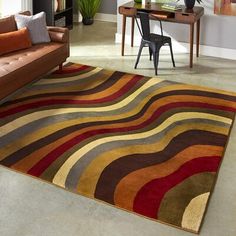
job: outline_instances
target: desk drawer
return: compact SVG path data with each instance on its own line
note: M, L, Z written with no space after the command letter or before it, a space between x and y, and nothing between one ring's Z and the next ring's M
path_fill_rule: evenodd
M177 22L189 23L193 23L197 20L195 20L195 16L193 14L183 13L177 13L176 11L175 16L175 18Z
M137 12L137 9L126 7L124 7L120 6L119 9L119 13L127 16L135 16Z

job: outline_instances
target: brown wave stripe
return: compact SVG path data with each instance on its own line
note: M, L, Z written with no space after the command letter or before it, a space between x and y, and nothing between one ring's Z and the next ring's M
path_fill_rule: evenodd
M11 100L0 106L0 164L8 167L37 177L65 188L139 214L194 232L198 233L204 214L226 146L235 115L236 107L236 94L230 92L160 80L156 78L152 78L78 64L68 63L61 72L57 71L39 81Z
M128 81L122 81L126 79L121 77L125 75L125 73L119 72L115 72L113 73L102 73L105 75L103 79L98 84L94 84L97 86L91 88L90 82L90 84L86 81L82 83L82 80L79 88L79 92L77 87L76 91L73 91L69 90L68 92L63 91L61 92L56 92L53 89L51 93L40 93L40 92L36 90L35 93L39 93L38 94L27 96L26 97L25 93L23 98L15 99L13 103L13 100L8 102L3 106L8 109L13 108L17 106L26 104L30 102L37 101L50 98L59 99L59 98L70 99L77 99L81 98L82 95L87 95L96 94L100 92L102 93L107 89L109 89L113 85L119 81L124 83ZM4 110L4 108L1 109Z
M159 219L163 221L167 221L173 223L171 224L181 225L182 217L187 206L192 199L201 194L208 192L210 192L210 188L213 184L213 182L215 178L215 173L209 172L205 172L200 174L194 175L172 189L166 194L164 200L163 198L162 203L159 210ZM179 198L178 205L174 204L176 198ZM195 183L199 184L198 185L198 188L194 187ZM186 197L182 199L183 192ZM189 191L190 188L193 191Z
M218 135L218 137L214 134L208 132L200 131L195 131L193 132L187 132L172 140L167 149L163 150L164 151L158 153L144 154L139 154L123 157L113 162L108 166L104 170L101 175L97 184L97 188L95 193L95 197L103 200L112 204L114 204L114 193L117 186L122 179L129 174L139 169L146 168L144 167L155 165L159 163L165 162L174 156L180 151L185 149L190 146L194 146L199 144L203 145L216 146L224 146L227 138L223 135ZM126 201L128 200L126 194ZM137 178L136 181L140 181ZM212 136L214 138L212 141Z

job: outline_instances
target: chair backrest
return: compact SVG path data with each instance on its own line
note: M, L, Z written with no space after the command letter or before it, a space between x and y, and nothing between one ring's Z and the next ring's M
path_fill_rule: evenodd
M150 33L151 35L150 28L150 22L149 13L147 12L142 11L139 11L138 10L137 15L140 19L141 26L141 30L139 25L138 23L136 18L136 20L138 27L143 39L146 40L150 40ZM155 20L158 20L160 24L161 36L163 36L163 32L162 23L160 19L155 16Z
M149 17L149 13L140 11L138 11L137 15L139 16L141 25L142 35L143 39L145 40L149 40L150 38L150 26Z

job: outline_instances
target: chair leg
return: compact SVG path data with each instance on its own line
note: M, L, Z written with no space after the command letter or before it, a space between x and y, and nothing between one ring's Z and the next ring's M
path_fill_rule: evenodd
M157 75L157 71L159 60L159 50L154 53L153 52L154 56L153 54L154 61L155 75Z
M137 58L135 65L134 69L135 68L136 69L139 62L142 51L143 47L143 43L141 43L140 46Z
M175 67L175 63L173 53L172 47L172 43L170 42L169 44L171 55L173 66L174 67Z
M149 49L150 61L152 60L152 50L149 46Z

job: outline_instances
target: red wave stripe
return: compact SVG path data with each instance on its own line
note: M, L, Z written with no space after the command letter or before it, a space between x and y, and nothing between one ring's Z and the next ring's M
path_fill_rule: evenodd
M174 108L178 107L179 103L176 104L172 103L173 104L168 104L158 109L154 112L150 118L138 125L135 125L127 127L110 128L104 129L91 130L76 136L61 145L49 153L43 158L33 167L30 169L28 173L35 176L40 176L57 158L65 152L74 146L86 139L99 134L106 134L118 132L127 132L135 130L141 129L147 126L157 119L160 115L172 108Z
M58 91L58 87L66 86L60 83L48 90L49 85L37 84L41 91L31 94L31 87L27 88L25 92L29 93L27 97L21 95L6 103L1 105L0 115L7 111L10 115L5 119L0 119L0 122L9 134L3 137L4 146L2 147L3 153L0 164L24 173L28 173L48 182L52 183L56 172L66 161L71 152L77 152L89 142L114 135L130 134L144 132L156 127L174 114L182 114L179 112L202 112L207 115L202 119L194 119L194 113L190 113L189 120L180 119L166 128L163 132L155 135L156 140L168 138L169 132L173 134L169 143L164 142L164 150L160 151L156 149L150 154L144 154L133 146L134 142L126 143L127 153L123 156L117 145L116 152L122 156L103 169L98 182L94 184L95 192L88 189L87 183L93 180L97 166L91 166L90 172L86 179L79 182L77 177L83 175L90 161L95 160L100 162L96 155L104 154L104 150L93 148L94 156L83 155L72 169L66 180L65 188L82 195L102 200L115 206L114 199L115 190L121 178L136 170L155 165L160 162L164 163L185 147L191 147L191 145L211 145L217 146L225 151L232 124L219 123L206 120L208 115L218 115L233 121L235 117L235 93L226 92L171 82L167 81L159 84L160 89L170 86L170 88L157 95L152 94L152 98L142 104L145 98L143 94L138 95L125 109L133 110L136 103L140 111L128 113L117 110L108 116L114 116L112 120L106 121L107 112L101 107L122 101L134 90L150 78L144 77L128 92L120 97L116 101L112 100L107 103L100 103L88 105L88 101L83 105L70 105L86 100L95 101L113 96L125 85L116 86L123 75L128 75L127 83L135 76L121 72L115 72L114 81L108 79L100 74L110 74L114 72L103 69L100 73L95 72L93 77L101 79L101 83L94 88L88 81L87 88L84 92L75 91L74 86L68 87L62 91ZM124 193L120 192L120 196L123 200L123 207L154 219L161 218L161 213L168 217L162 222L182 228L180 224L183 209L176 209L177 216L169 220L171 212L167 209L161 209L163 202L166 198L169 191L173 190L173 199L171 204L175 204L176 198L191 201L195 196L186 196L185 189L175 189L193 176L203 173L211 173L209 181L204 182L204 189L212 193L216 177L215 173L219 169L221 154L212 154L206 150L206 154L201 155L193 160L180 165L167 174L161 178L154 177L139 186L131 202ZM55 116L49 112L47 125L42 123L44 119L38 118L39 127L35 125L36 120L26 124L24 120L24 115L39 113L58 107L62 109L77 107L100 107L102 111L98 114L101 119L81 124L71 118L69 113L62 115L66 120L70 119L71 123L67 128L62 126L52 133L42 137L37 134L42 127L50 129L55 123ZM88 66L70 63L61 71L56 71L53 76L49 76L45 81L53 84L56 78L60 82L70 84L67 77L75 77L80 74L85 75L83 80L87 80L86 73L97 68ZM199 185L203 178L194 178L189 190L193 192L202 192L202 186ZM30 143L26 142L29 128L35 133L35 140ZM180 133L175 128L194 123L194 127ZM148 149L148 144L154 141L150 138L137 137L139 141L143 141ZM12 127L8 130L8 126L18 120L21 116L23 120L19 120L20 129ZM212 130L206 131L201 127L203 123L212 124ZM124 187L131 190L135 187L129 180ZM193 223L197 223L203 221L203 216L199 216ZM190 226L183 229L198 232L199 228L194 229ZM225 136L217 128L221 126L226 131ZM89 110L84 112L84 117L89 117ZM119 144L123 145L127 141L120 139ZM179 160L173 160L173 165L177 164ZM173 85L179 85L179 90L172 86ZM9 153L9 147L15 149ZM59 180L53 184L60 185ZM99 90L103 94L98 97ZM110 143L104 143L105 148ZM38 151L40 156L34 156ZM121 116L116 118L116 113ZM42 153L43 149L47 150ZM161 159L157 158L158 154Z
M82 71L87 69L91 67L90 66L84 65L78 68L63 67L63 69L61 70L57 70L52 73L53 74L68 74ZM48 80L50 80L49 78Z
M24 105L12 108L13 109L5 110L4 112L0 112L0 118L4 118L11 115L21 112L26 111L24 110L38 108L45 106L54 105L76 104L93 104L97 103L108 102L110 98L110 100L115 99L124 94L130 88L127 88L128 84L128 82L121 90L114 94L104 98L100 99L85 101L87 100L75 100L57 99L45 100L28 104L24 104ZM205 108L214 109L232 112L236 112L236 108L232 107L228 107L224 106L211 104L207 103L197 102L177 102L172 104L180 104L179 107L181 106L186 107L194 107ZM116 96L115 98L112 96ZM135 83L138 82L137 80Z
M194 159L188 162L183 165L176 171L170 175L165 177L153 180L141 188L141 189L136 196L133 206L133 210L138 213L146 216L151 218L158 219L158 211L162 200L166 192L167 192L178 184L192 175L204 172L216 172L218 168L220 163L221 157L217 156L210 157L202 157Z
M25 110L39 108L45 106L53 105L72 104L90 104L103 103L107 102L112 101L118 98L129 91L139 80L143 78L144 77L138 75L134 77L126 84L119 90L115 92L115 93L103 98L92 100L75 100L57 99L53 99L40 101L22 105L5 111L0 113L0 118L3 118L8 116L14 114L25 111Z

